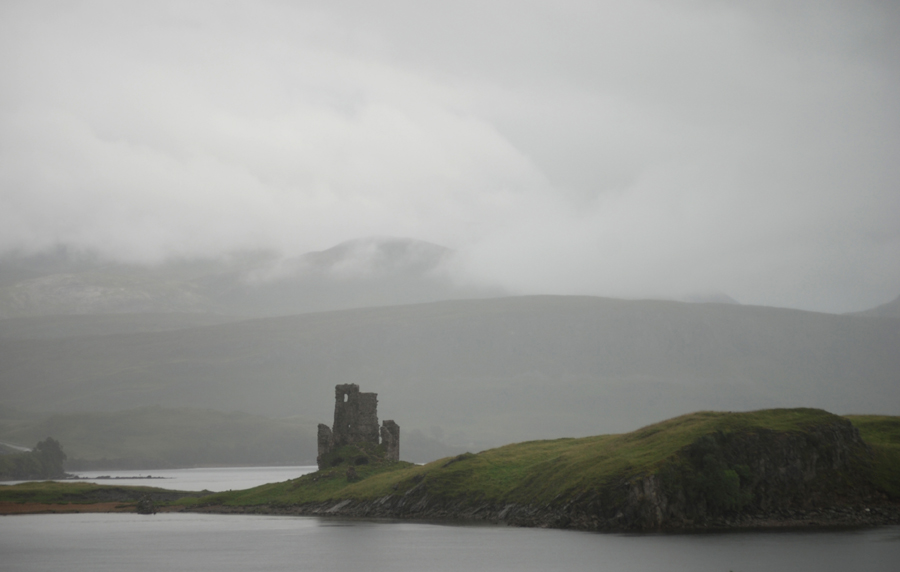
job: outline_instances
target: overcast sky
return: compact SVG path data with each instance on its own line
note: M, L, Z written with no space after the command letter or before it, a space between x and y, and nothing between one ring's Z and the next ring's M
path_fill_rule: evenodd
M0 253L35 252L61 244L127 261L148 261L272 246L290 256L370 234L413 237L458 249L461 273L470 279L502 284L514 292L672 298L720 291L746 303L840 312L865 309L900 295L900 3L884 1L639 1L266 2L4 2L0 3Z

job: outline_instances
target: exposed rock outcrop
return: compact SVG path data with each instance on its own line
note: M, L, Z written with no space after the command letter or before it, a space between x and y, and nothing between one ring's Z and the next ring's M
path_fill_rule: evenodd
M399 426L392 420L385 420L380 430L381 436L381 442L385 449L385 456L387 460L394 461L399 461Z
M836 420L801 433L764 430L706 435L680 452L676 460L666 465L656 473L635 478L623 484L626 490L622 511L600 510L605 519L623 518L629 528L652 529L694 526L708 521L746 513L768 514L774 511L813 510L848 501L874 500L878 493L870 483L872 467L871 452L853 425L848 420Z

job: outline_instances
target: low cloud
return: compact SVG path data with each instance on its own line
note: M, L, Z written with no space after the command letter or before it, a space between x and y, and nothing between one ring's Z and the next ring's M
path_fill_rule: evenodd
M829 311L850 311L882 303L900 293L900 165L900 60L898 10L888 2L794 3L790 7L744 2L460 3L439 7L413 2L270 2L245 4L150 2L130 6L112 2L58 3L5 2L0 10L0 253L37 252L61 244L120 260L146 262L270 247L290 257L364 235L410 236L455 248L460 254L461 279L486 281L522 293L570 293L634 297L678 297L703 292L723 292L743 302Z

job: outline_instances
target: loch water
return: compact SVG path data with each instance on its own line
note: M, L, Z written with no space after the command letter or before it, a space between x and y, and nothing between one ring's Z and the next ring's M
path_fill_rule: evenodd
M287 481L317 470L316 465L300 465L298 466L279 466L221 467L178 469L161 469L141 471L130 470L106 471L80 471L76 475L80 481L107 484L149 486L173 490L222 492L232 490L242 490L270 483Z
M865 530L820 532L768 532L678 535L631 535L490 526L474 526L302 517L160 513L154 515L85 513L77 514L0 516L0 570L19 571L210 571L388 571L392 572L451 571L534 571L711 572L896 571L900 562L900 526Z
M168 570L232 572L253 570L286 571L508 571L695 572L806 571L825 572L855 570L875 572L900 571L900 527L833 531L738 532L714 534L601 534L572 531L515 528L498 525L474 525L281 516L162 513L147 516L123 513L87 513L0 516L0 571L157 571ZM293 479L315 467L247 467L237 468L149 471L152 476L166 478L147 480L113 480L118 484L150 485L173 489L222 491ZM98 476L147 476L147 472L125 471L81 474L99 482L111 482Z

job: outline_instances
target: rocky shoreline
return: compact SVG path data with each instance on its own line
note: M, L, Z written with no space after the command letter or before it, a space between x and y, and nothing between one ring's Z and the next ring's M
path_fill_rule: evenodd
M191 512L221 514L243 514L386 520L399 520L456 524L490 524L523 527L552 528L611 533L624 532L707 532L748 530L801 530L839 528L859 528L900 525L900 503L885 503L873 506L855 505L806 510L785 509L760 513L745 513L707 519L701 522L687 522L647 530L628 523L600 519L575 506L557 508L486 504L475 506L465 503L429 503L425 498L413 503L404 502L400 496L369 501L335 501L297 505L268 505L236 506L208 505L196 507L157 506L155 512ZM136 512L135 499L124 496L116 501L103 501L91 503L53 504L0 502L0 515L93 512Z
M704 532L738 530L846 528L900 525L900 503L887 502L876 505L838 506L805 510L788 509L754 513L742 513L696 521L688 521L647 529L626 521L622 518L604 519L575 504L556 508L527 506L511 504L499 505L486 504L474 506L466 502L449 503L431 502L425 497L411 501L400 496L392 496L375 500L363 501L344 500L298 505L275 505L233 506L211 505L185 509L186 511L225 514L259 514L422 521L456 523L478 523L505 524L510 526L566 529L601 532Z

